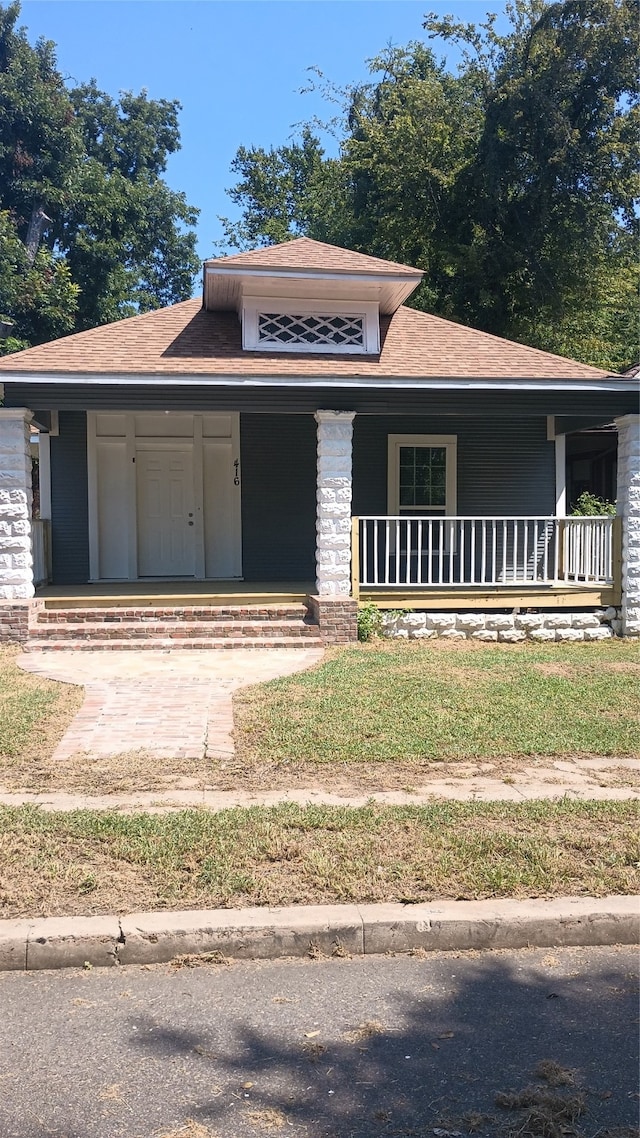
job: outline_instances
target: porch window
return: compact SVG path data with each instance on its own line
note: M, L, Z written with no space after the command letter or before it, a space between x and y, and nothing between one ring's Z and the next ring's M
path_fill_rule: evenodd
M427 436L389 435L388 477L388 513L395 516L406 515L456 516L456 490L457 436Z

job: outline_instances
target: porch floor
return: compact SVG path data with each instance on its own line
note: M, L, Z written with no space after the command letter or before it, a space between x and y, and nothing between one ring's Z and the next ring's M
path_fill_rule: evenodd
M314 582L259 582L235 580L198 581L186 580L149 579L130 582L124 581L66 585L46 585L37 589L35 598L44 600L47 608L65 607L144 606L148 605L156 607L249 605L266 606L301 604L307 595L316 593Z
M374 602L382 609L419 609L471 611L479 609L540 608L544 609L608 607L620 605L620 588L613 585L563 584L543 586L527 585L483 587L418 587L360 586L358 599L361 603Z

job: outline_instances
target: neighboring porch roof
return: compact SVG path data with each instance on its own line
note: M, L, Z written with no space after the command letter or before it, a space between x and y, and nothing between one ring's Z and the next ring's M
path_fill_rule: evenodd
M79 333L0 359L0 380L53 376L84 377L112 375L133 380L138 376L174 376L200 383L205 376L228 381L298 379L302 383L313 380L382 381L386 379L499 380L598 381L611 374L583 363L525 346L402 305L392 316L381 317L381 349L379 355L333 355L243 351L240 322L235 312L205 312L199 299L189 301Z

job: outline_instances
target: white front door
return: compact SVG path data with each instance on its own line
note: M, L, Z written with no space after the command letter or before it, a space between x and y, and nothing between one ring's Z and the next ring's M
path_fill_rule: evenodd
M193 452L193 444L185 444L179 448L167 447L152 449L137 447L136 452L137 525L138 545L138 576L169 576L188 577L196 575L195 542Z

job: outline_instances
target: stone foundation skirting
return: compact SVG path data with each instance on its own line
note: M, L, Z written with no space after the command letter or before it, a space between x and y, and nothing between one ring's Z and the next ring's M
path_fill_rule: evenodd
M27 641L29 634L29 625L31 602L27 600L23 601L0 601L0 644L17 643L23 643Z
M382 614L383 628L382 635L388 638L413 639L445 638L508 643L530 640L539 642L564 641L596 641L610 638L622 631L619 610L611 608L577 612L559 611L539 613L443 612L410 612Z
M357 641L357 618L358 604L355 599L345 596L329 596L308 595L305 602L311 619L318 625L321 638L325 644L336 644L351 643Z

